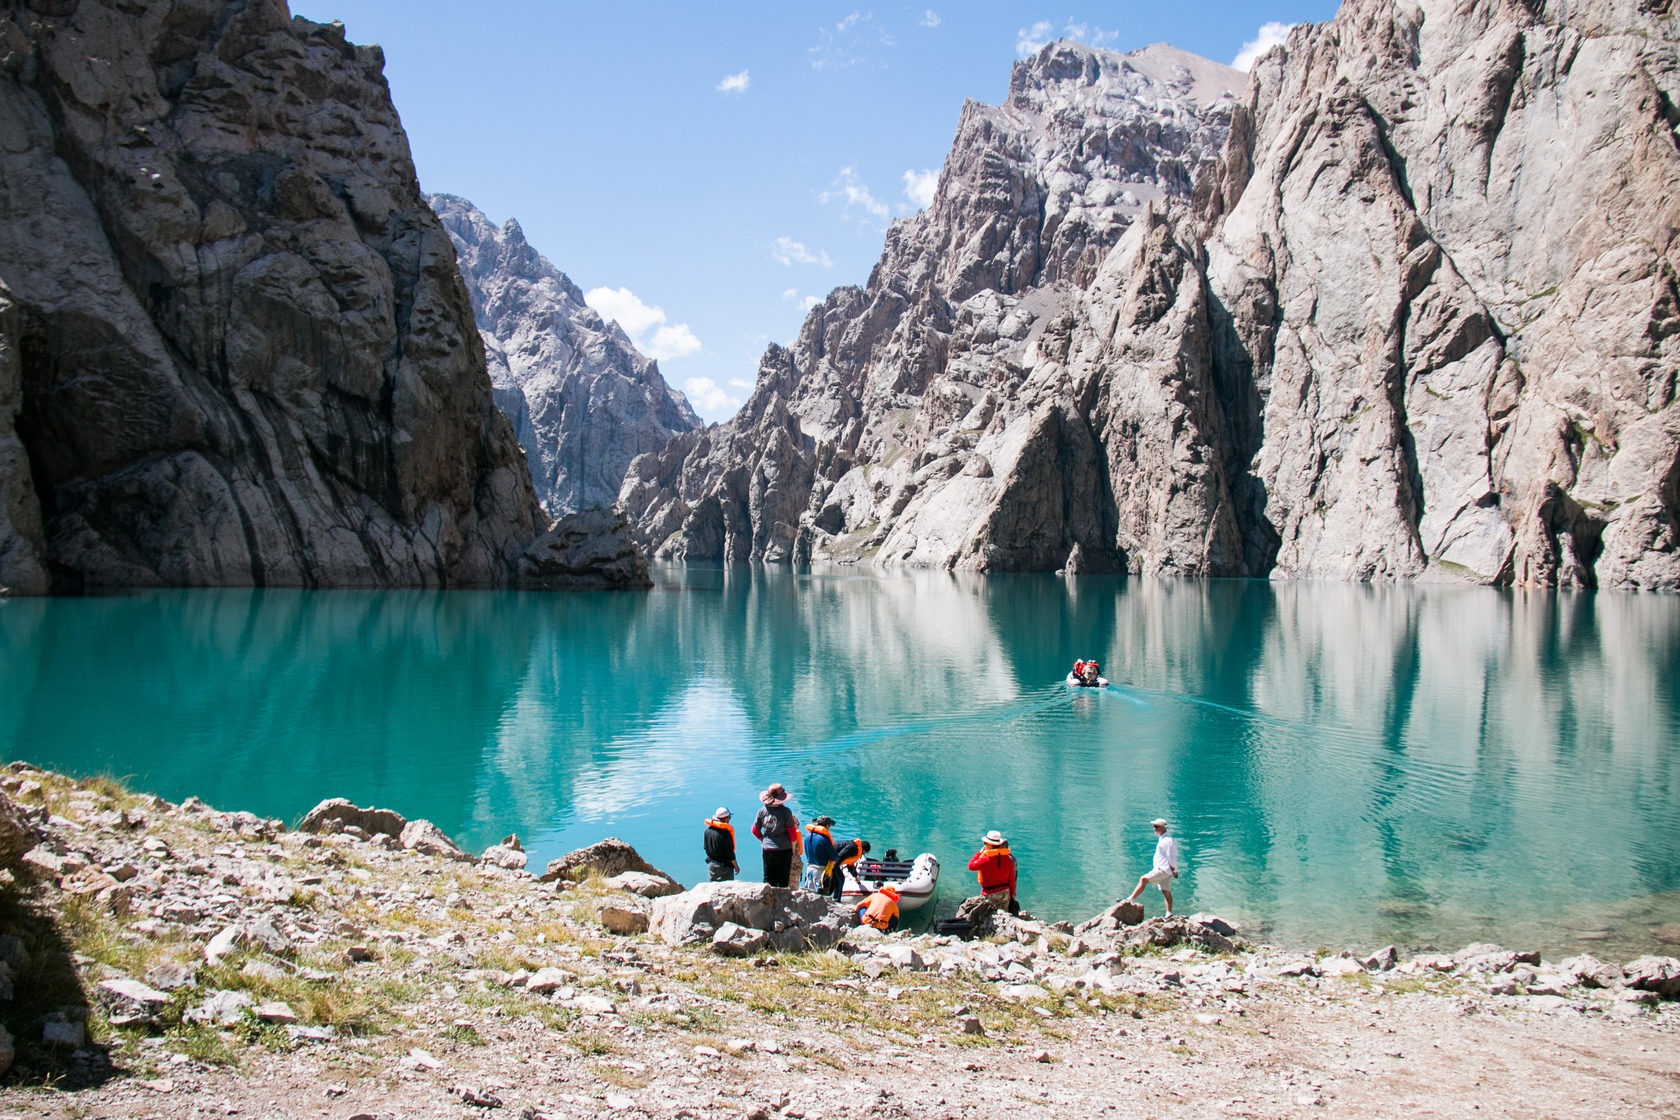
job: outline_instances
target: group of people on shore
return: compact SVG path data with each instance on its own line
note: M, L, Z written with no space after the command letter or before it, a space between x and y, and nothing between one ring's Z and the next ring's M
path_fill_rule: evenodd
M860 837L837 841L833 835L834 819L821 814L802 830L798 818L788 806L789 793L781 783L773 783L759 794L760 805L749 831L760 844L764 883L783 888L793 886L796 862L803 856L804 873L799 881L801 887L837 900L842 898L846 868L855 867L872 846ZM977 874L982 901L1018 914L1018 865L1005 836L995 828L983 835L981 848L966 865ZM732 881L741 873L731 810L721 805L705 823L703 846L710 881ZM1152 866L1125 901L1133 903L1150 884L1157 886L1166 902L1166 917L1173 917L1172 881L1179 877L1177 845L1163 818L1150 822L1158 838ZM889 881L872 893L856 908L859 922L887 931L898 929L900 893Z

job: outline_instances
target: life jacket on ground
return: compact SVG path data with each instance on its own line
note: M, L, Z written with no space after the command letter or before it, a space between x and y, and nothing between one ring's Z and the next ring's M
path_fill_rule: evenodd
M969 861L968 868L976 871L982 894L987 895L1009 890L1013 895L1016 879L1016 865L1008 846L984 848Z
M888 886L873 894L866 900L861 917L862 922L879 930L887 931L893 919L899 918L899 897L895 888Z

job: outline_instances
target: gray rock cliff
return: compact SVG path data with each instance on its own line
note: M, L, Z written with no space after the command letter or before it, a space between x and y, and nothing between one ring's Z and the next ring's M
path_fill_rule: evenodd
M527 242L519 224L512 219L497 228L470 201L450 195L427 196L453 241L486 352L496 401L512 422L525 452L539 499L552 515L614 505L629 464L637 455L662 449L673 436L701 426L685 397L667 385L654 362L638 352L622 329L586 305L582 291Z
M1018 69L1005 106L967 108L933 209L894 228L867 288L841 290L813 312L795 345L766 355L753 399L736 419L635 464L623 494L641 533L664 553L760 560L819 558L991 569L1088 569L1367 580L1436 578L1525 585L1680 589L1680 411L1676 407L1680 170L1676 15L1666 3L1450 3L1348 0L1332 23L1302 29L1255 67L1238 105L1138 91L1103 87L1126 59L1058 43ZM1114 157L1137 135L1183 138L1184 178L1158 158L1159 197L1114 200ZM1181 70L1178 90L1207 89L1212 63ZM1227 123L1222 152L1187 182Z
M346 43L341 28L291 18L281 0L190 0L142 5L88 0L0 4L0 584L15 591L161 585L499 585L569 569L550 521L537 503L513 431L492 403L480 344L449 240L422 197L377 50Z

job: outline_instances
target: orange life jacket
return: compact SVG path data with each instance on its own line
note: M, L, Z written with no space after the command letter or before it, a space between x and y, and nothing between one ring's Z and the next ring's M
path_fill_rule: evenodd
M814 824L806 826L806 831L823 835L832 841L832 835L829 829L824 826Z
M856 838L853 842L856 849L852 855L838 861L840 867L850 866L856 864L863 854L861 838Z
M1008 846L985 848L971 859L969 867L977 872L978 881L983 894L993 894L1005 889L1013 890L1016 873L1015 862Z
M892 919L899 916L899 899L881 890L870 896L866 903L866 908L862 920L866 924L883 931L887 930Z
M708 827L715 828L726 831L730 834L732 845L734 841L735 835L733 826L727 822L709 818L704 822Z

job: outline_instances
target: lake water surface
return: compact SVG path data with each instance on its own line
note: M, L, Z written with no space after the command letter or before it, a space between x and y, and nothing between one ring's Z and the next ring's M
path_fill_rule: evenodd
M1040 917L1083 919L1130 889L1153 851L1152 817L1171 819L1186 861L1178 909L1217 911L1266 939L1299 946L1459 946L1474 939L1610 955L1659 950L1680 928L1680 597L1325 584L912 574L899 576L662 568L651 594L179 591L84 599L0 600L0 755L80 775L111 773L155 794L294 820L325 796L429 818L473 851L518 832L537 866L571 848L616 834L686 883L702 879L701 821L721 803L749 822L759 788L782 780L804 820L822 812L883 848L937 852L944 866L941 912L952 909L973 883L964 865L986 829L1004 830L1021 860L1023 902ZM1075 656L1100 657L1110 690L1069 690L1061 681Z

